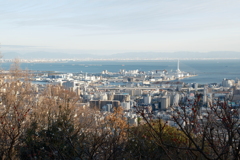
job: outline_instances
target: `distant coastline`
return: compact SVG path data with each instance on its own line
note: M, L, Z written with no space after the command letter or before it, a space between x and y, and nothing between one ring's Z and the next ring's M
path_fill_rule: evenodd
M123 59L118 58L114 59L88 59L90 58L84 59L77 59L71 58L73 59L17 59L22 63L59 63L76 62L94 61L100 61L98 62L105 61L127 61L125 62L136 61L172 61L180 60L189 61L201 61L218 60L240 60L240 58L156 58L142 59L138 58L134 59L127 59L123 58ZM13 62L16 60L14 59L4 59L4 58L0 60L1 63L6 63Z
M126 61L121 60L117 61L84 61L67 61L45 62L21 62L20 66L24 70L26 69L32 71L42 71L60 73L85 73L92 74L99 73L105 70L109 72L118 72L123 69L124 70L154 71L159 70L175 71L177 67L177 61L172 59L173 60L130 60ZM240 64L240 59L212 59L210 60L180 60L180 70L185 71L197 76L190 77L179 80L188 83L198 83L202 84L213 83L221 83L224 78L233 79L235 80L236 78L240 79L240 70L239 72ZM3 70L9 70L11 65L11 61L7 63L0 63Z

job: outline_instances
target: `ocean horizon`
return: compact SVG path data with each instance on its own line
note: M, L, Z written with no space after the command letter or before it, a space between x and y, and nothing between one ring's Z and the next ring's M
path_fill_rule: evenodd
M34 71L50 71L62 73L86 73L90 74L99 73L104 70L108 70L110 72L117 72L121 69L128 70L134 70L145 71L160 70L175 71L177 68L177 60L159 60L153 61L147 61L72 61L68 62L48 63L21 63L20 65L21 69L26 69ZM202 84L213 83L221 83L224 78L231 79L236 79L240 78L240 60L180 60L180 70L186 72L192 73L193 74L197 74L197 76L187 78L180 80L186 83L198 83ZM12 63L2 63L0 67L4 70L9 70Z

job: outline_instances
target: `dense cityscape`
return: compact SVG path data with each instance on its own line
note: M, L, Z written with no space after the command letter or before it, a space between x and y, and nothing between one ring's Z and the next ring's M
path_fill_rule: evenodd
M6 1L0 1L0 160L240 160L240 27L240 0L207 0L203 1L195 0L178 1L144 0L105 0L51 1L47 0L37 1L30 0L18 1L14 0Z
M111 72L104 70L100 73L62 73L46 71L33 71L21 70L19 61L16 59L9 70L2 71L1 86L1 122L2 136L9 137L1 142L11 154L2 150L3 158L8 156L23 159L38 159L51 157L58 158L62 156L70 159L95 156L93 159L105 159L103 156L123 159L132 157L132 159L143 158L157 159L161 157L165 159L183 157L192 159L197 152L204 152L197 156L211 159L217 156L230 157L238 156L239 135L240 97L239 80L223 79L221 83L200 84L196 83L185 83L180 81L197 75L180 69L180 62L176 60L176 69L171 71L165 70L156 70L146 71L121 69L117 72ZM219 147L216 151L215 145L227 146L226 135L232 142L231 148L235 151L227 152ZM145 148L148 143L152 143L151 147L147 149L140 156L136 148L131 145L137 146L141 149ZM184 151L193 151L195 152L182 155L175 149L179 144ZM202 144L211 148L207 149L197 147ZM93 146L98 145L102 147L94 150ZM61 138L65 139L61 143L57 143ZM157 152L159 154L149 156L153 152ZM196 143L195 146L187 146L192 143ZM161 149L167 149L162 154ZM75 132L76 139L72 137ZM108 147L114 147L110 151ZM198 143L199 137L202 142ZM84 153L86 148L89 152ZM97 138L92 141L92 137ZM157 128L153 127L156 123ZM26 149L29 144L30 148ZM10 146L14 146L15 150Z
M182 79L197 76L180 70L178 61L178 66L175 71L170 72L166 70L157 70L145 72L137 70L128 70L130 71L121 70L115 73L105 70L100 73L87 75L87 73L78 74L68 73L67 74L51 73L39 74L35 77L33 77L37 90L43 90L47 83L56 86L62 86L67 89L77 93L77 95L81 97L82 105L85 107L95 108L104 113L113 112L113 109L122 106L126 117L131 125L137 125L137 119L141 116L136 114L135 106L142 106L145 108L144 112L149 113L154 112L157 116L161 115L165 121L169 121L169 125L177 127L171 117L176 111L181 110L178 106L179 100L187 105L191 104L194 100L196 94L203 94L203 103L201 109L201 114L206 114L208 107L214 104L218 101L229 101L233 107L239 107L240 97L238 86L240 85L240 80L223 79L221 84L216 83L206 84L196 84L198 83L186 84L180 81ZM38 82L42 82L46 84L38 84ZM192 112L190 107L188 112Z

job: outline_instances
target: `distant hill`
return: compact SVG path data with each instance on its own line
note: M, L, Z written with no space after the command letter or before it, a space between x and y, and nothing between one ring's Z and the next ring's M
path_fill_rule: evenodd
M139 52L141 53L136 52L128 53L124 53L114 54L108 57L115 58L113 57L118 58L177 58L181 59L182 58L203 58L240 58L240 52L222 51L218 51L220 52L158 52L160 53L154 52Z
M34 52L23 54L18 53L14 52L8 52L2 53L4 59L12 59L16 58L25 59L74 59L72 58L79 59L88 59L86 58L93 59L147 59L174 58L183 59L190 58L188 59L201 58L222 58L220 59L229 58L240 58L240 52L225 51L221 51L217 52L218 51L212 52L136 52L120 53L109 55L104 55L84 54L69 54L65 53L49 52L42 52L38 51L40 52Z

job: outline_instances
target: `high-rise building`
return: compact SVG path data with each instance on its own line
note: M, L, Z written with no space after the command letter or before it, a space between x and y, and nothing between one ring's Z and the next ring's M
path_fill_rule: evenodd
M150 95L147 95L143 97L144 103L145 104L151 104L151 99L152 99Z
M167 110L170 105L170 100L169 96L164 96L160 98L159 103L159 108L162 110Z

